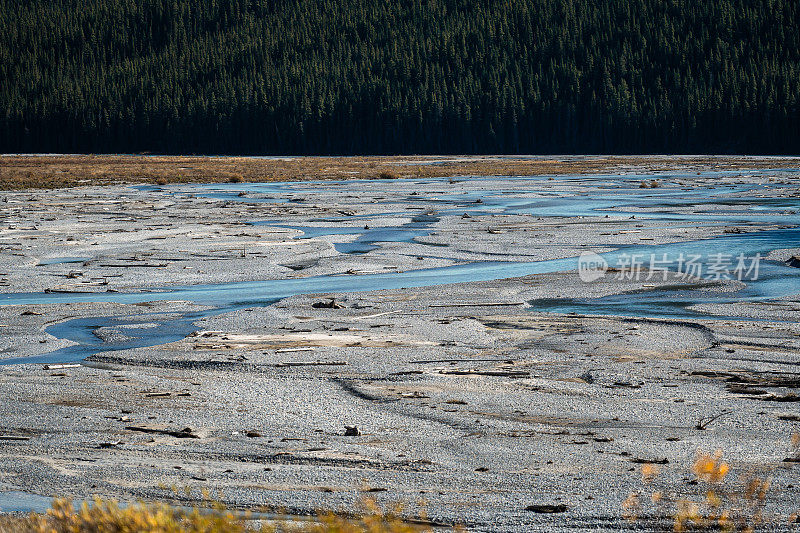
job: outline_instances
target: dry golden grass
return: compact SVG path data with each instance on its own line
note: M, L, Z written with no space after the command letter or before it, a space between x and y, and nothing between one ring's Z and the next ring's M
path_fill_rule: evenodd
M225 510L221 505L212 505L210 509L185 509L164 504L151 504L139 503L123 507L116 502L97 498L91 505L84 503L77 511L69 500L55 500L51 509L44 514L32 514L27 517L0 517L0 533L275 533L292 532L315 533L416 533L432 530L428 527L403 521L392 514L383 511L371 501L364 502L364 512L359 518L351 518L331 513L323 514L313 521L302 521L289 518L281 520L257 521L247 514L238 514Z
M556 159L524 159L514 158L441 156L341 157L312 157L273 159L261 159L241 157L78 155L64 156L0 156L0 190L14 190L32 188L57 188L118 183L150 183L159 184L195 182L257 182L356 178L361 179L474 176L484 175L519 176L614 173L631 167L655 171L674 170L679 167L689 171L712 170L734 170L797 167L797 159L757 159L735 156L727 157L651 158L632 156L565 157Z
M778 516L765 517L764 510L767 496L772 484L772 475L778 465L764 465L761 474L749 473L739 476L738 482L727 482L732 467L722 458L722 451L712 453L698 452L697 457L691 468L698 490L696 496L688 496L664 487L656 489L654 485L660 472L658 465L644 464L641 470L642 482L651 489L630 494L622 505L624 518L631 521L637 521L654 512L658 515L671 518L674 532L703 531L716 531L752 533L762 527L798 523L798 513L792 514L787 518ZM789 462L800 456L800 435L796 434L792 437ZM643 497L646 492L651 493L649 498ZM648 507L647 499L653 505Z

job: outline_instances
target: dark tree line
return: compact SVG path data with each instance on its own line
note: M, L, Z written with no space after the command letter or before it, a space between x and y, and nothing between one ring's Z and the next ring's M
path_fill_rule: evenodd
M796 0L30 0L0 0L0 152L134 152L291 154L427 153L704 152L800 153L800 3Z

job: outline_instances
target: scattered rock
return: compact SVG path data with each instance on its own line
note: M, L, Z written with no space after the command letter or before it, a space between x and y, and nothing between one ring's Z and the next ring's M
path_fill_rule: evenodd
M250 430L252 431L246 431L246 436L249 438L259 438L263 436L259 433L260 432Z
M660 464L658 465L668 464L669 462L667 458L659 459L646 459L635 457L630 459L630 462L637 464Z
M566 512L569 508L563 504L536 504L534 505L530 505L525 508L525 510L537 513L549 514L562 513Z
M361 433L357 426L345 426L345 429L344 436L361 436Z
M643 383L634 383L626 381L615 381L609 388L623 388L640 389L643 385Z
M335 299L331 299L327 301L323 301L312 303L312 308L319 309L342 309L345 307L340 304L336 303Z

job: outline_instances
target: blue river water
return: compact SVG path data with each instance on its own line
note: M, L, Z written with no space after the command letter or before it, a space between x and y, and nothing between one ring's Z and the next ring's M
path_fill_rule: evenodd
M385 215L409 216L400 204L411 201L423 210L408 223L390 227L352 227L353 216L323 220L327 224L298 226L281 220L251 222L302 230L302 237L343 236L342 242L333 243L340 253L366 253L386 242L408 242L431 233L431 224L448 215L496 213L559 217L601 216L605 214L669 222L683 221L692 225L746 224L757 222L779 225L781 229L728 235L696 241L661 245L644 244L624 246L601 256L610 265L619 264L633 255L675 257L696 254L707 264L714 255L762 257L774 249L800 247L800 198L759 198L760 186L750 184L713 187L639 189L640 180L686 177L690 175L671 174L656 176L597 176L561 177L556 179L592 186L571 196L546 195L535 198L524 198L519 187L507 191L509 178L463 178L483 181L484 189L463 194L416 195L387 202ZM538 274L579 270L578 257L530 262L475 262L438 268L360 275L335 275L216 284L165 287L126 293L24 293L0 294L0 305L81 302L112 302L124 304L172 300L190 301L212 307L210 311L165 317L149 314L129 317L73 319L49 327L46 331L59 338L69 339L79 344L41 356L6 360L0 364L69 362L80 360L92 354L139 347L153 346L181 339L196 329L197 319L239 308L270 305L279 299L298 294L372 291L502 279ZM534 310L543 312L699 317L686 307L703 302L723 303L772 299L800 294L800 270L775 262L761 261L757 280L747 280L747 288L731 293L708 292L701 288L642 291L595 299L531 301ZM286 202L313 194L314 188L344 186L349 182L289 183L198 185L189 188L191 194L239 202ZM106 343L93 333L100 327L111 328L124 326L125 338ZM396 184L415 191L415 184L448 183L444 180L405 180ZM701 213L681 213L677 208L695 205L706 206ZM525 178L535 192L545 178ZM142 190L171 192L171 188L147 187ZM187 194L185 186L174 194ZM726 173L704 173L710 177Z

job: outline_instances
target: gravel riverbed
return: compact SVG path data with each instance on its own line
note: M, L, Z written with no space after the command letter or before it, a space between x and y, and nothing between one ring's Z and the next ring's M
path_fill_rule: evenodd
M791 440L800 427L797 392L800 349L797 294L743 302L703 301L703 295L736 295L747 283L690 279L675 273L629 279L611 272L589 284L571 269L473 281L447 274L476 263L522 265L626 248L679 243L795 227L799 218L790 205L755 212L735 202L744 197L781 201L799 196L794 174L772 172L653 176L658 188L640 189L642 168L633 175L563 178L477 178L136 187L117 186L3 193L0 245L0 357L9 364L0 367L0 490L85 498L92 496L199 503L204 489L234 509L272 509L302 516L329 509L352 511L367 497L387 506L402 502L405 515L479 531L523 531L648 529L669 518L674 506L649 504L652 492L676 499L706 497L691 469L699 451L722 450L732 469L725 490L742 491L740 476L773 477L763 514L779 530L800 507L800 491ZM258 302L258 289L245 301L222 301L212 289L193 299L171 299L168 290L198 285L324 278L334 284L348 277L423 271L442 272L437 282L390 288L368 286L358 292L320 291ZM543 302L659 292L689 291L692 317L593 312L549 313ZM50 368L33 358L86 346L88 359ZM623 520L623 504L638 492L642 504L637 522ZM642 482L642 463L658 464L659 474L651 484ZM798 249L786 247L766 259L784 264ZM130 294L144 295L134 303L120 303ZM12 300L24 292L33 295L23 304ZM148 341L168 334L179 323L166 343Z

